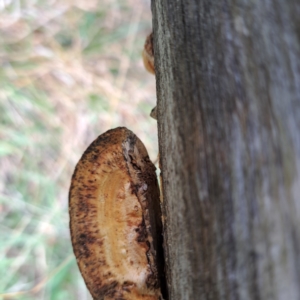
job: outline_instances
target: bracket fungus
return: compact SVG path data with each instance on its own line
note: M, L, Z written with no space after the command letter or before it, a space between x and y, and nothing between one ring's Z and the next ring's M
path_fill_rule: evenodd
M154 57L153 40L153 33L152 33L148 35L145 42L144 47L142 54L144 65L147 71L155 75Z
M144 47L142 54L143 60L144 65L147 71L154 75L155 75L154 55L153 35L153 33L152 33L148 35L145 42ZM157 107L154 107L149 115L153 118L157 120Z
M73 248L80 271L90 292L95 300L122 299L140 300L138 299L153 300L162 299L161 288L163 277L163 262L161 209L159 199L159 188L155 172L155 167L149 158L146 148L136 135L126 128L119 127L108 131L98 137L86 150L76 166L72 179L69 195L70 228Z

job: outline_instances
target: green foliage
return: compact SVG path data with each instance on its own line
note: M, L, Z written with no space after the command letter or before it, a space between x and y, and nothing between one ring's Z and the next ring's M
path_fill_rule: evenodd
M150 29L150 5L132 0L70 1L16 1L12 0L0 6L0 161L0 299L44 300L86 300L91 299L79 272L70 242L68 207L68 191L74 167L85 149L98 135L111 128L118 126L125 126L134 131L145 143L153 159L157 156L156 135L156 122L147 116L155 103L154 78L146 73L141 62L141 53L144 40Z

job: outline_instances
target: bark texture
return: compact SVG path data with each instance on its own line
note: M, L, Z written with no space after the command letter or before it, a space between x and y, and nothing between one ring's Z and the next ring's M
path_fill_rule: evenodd
M171 300L261 299L300 300L300 36L300 2L296 0L152 0L155 64L157 83L159 141L163 186L165 225L165 242L169 295Z

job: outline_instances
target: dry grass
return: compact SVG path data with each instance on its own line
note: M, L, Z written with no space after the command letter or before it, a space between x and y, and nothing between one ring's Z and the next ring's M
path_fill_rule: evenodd
M73 169L85 149L98 135L111 128L125 126L132 130L143 140L153 161L157 154L157 143L156 122L149 117L150 110L155 104L155 78L147 74L142 65L141 52L145 38L151 28L151 14L149 1L120 0L84 1L64 0L60 1L40 0L18 1L0 0L0 107L1 113L0 136L0 274L0 299L90 299L78 270L71 247L68 225L68 190Z

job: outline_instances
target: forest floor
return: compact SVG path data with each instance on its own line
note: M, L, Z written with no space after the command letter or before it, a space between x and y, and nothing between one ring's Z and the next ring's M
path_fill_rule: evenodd
M41 300L86 300L91 299L78 270L70 241L68 207L68 191L74 167L89 144L99 135L109 129L123 125L132 130L144 143L153 162L157 155L157 134L156 121L150 118L149 114L156 102L154 77L146 72L142 64L141 54L146 36L151 30L151 14L149 1L121 0L59 0L1 0L0 8L0 145L0 299Z

